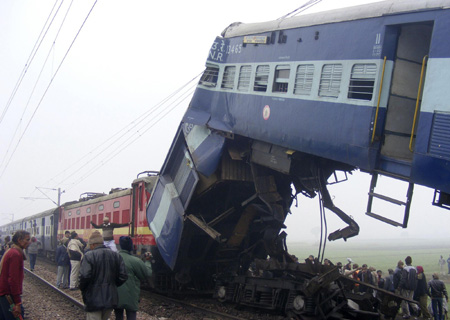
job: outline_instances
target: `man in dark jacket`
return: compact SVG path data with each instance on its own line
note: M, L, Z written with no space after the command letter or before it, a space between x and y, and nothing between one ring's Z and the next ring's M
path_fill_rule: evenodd
M65 289L69 288L69 279L70 263L70 259L67 250L67 246L68 242L67 237L60 241L60 244L57 248L56 252L57 272L57 281L56 286L59 288Z
M399 287L401 291L401 295L404 297L412 300L414 295L414 291L417 285L417 272L416 268L412 266L412 259L409 255L405 259L406 266L402 269L401 279L400 280ZM403 318L408 319L411 317L409 307L413 309L416 314L418 313L418 308L417 304L406 302L404 299L401 304L403 313Z
M80 288L87 315L86 320L99 320L108 319L113 309L118 305L118 294L117 287L123 284L128 278L125 265L121 256L117 253L107 248L103 244L103 237L98 231L94 231L90 237L88 242L90 250L85 255L81 263L80 272Z
M434 273L432 276L433 278L428 284L429 295L431 296L431 301L434 319L437 320L443 320L445 315L443 311L443 297L445 296L447 303L448 301L448 296L444 282L440 280L438 274Z

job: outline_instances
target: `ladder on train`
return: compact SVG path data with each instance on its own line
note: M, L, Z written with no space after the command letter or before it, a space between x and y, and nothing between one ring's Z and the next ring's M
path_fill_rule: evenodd
M412 197L413 195L414 183L405 180L395 176L383 174L381 175L391 178L393 178L404 181L408 183L408 188L406 194L406 200L402 201L379 193L375 193L375 190L380 173L374 172L372 176L369 193L368 194L368 202L366 214L367 215L391 225L398 227L406 228L408 222L409 216ZM374 198L380 199L380 200L400 206L404 207L403 221L399 222L376 213L372 212L372 207Z

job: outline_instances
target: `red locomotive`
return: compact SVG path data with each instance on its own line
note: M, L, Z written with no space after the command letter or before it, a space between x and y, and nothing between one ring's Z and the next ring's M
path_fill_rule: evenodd
M137 176L139 177L132 182L132 187L124 189L112 189L109 194L85 194L80 200L62 205L58 223L58 239L63 239L65 230L76 231L80 237L87 240L94 229L90 222L97 224L101 224L105 216L109 217L111 223L125 223L130 222L130 226L126 227L118 228L114 230L114 239L117 245L120 237L126 235L132 237L137 254L142 254L149 251L151 246L155 246L155 240L152 233L149 228L146 217L146 206L157 179L156 172L147 171L145 177L140 177L141 173Z

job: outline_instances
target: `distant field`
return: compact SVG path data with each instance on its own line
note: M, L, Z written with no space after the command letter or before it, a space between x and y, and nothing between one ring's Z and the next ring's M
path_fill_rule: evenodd
M400 260L404 261L407 255L412 257L414 266L420 265L424 268L427 279L431 279L432 272L440 272L438 261L441 254L446 261L450 253L450 240L384 240L375 242L365 241L356 241L353 238L351 243L340 242L326 243L326 249L324 257L330 259L333 263L342 262L344 265L349 257L360 266L365 263L376 268L383 271L383 275L387 275L389 268L395 269L396 264ZM301 262L311 254L317 257L318 251L318 245L311 245L303 243L288 243L289 253L296 255ZM445 269L445 276L440 278L448 284L450 283L450 275L447 275L448 270L446 264Z

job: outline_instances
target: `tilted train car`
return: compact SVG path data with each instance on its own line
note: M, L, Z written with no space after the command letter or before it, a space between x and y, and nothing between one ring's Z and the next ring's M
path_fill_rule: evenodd
M450 22L450 0L383 1L383 2L256 24L233 23L214 42L207 57L206 67L167 156L147 210L147 217L161 256L172 271L160 273L160 285L168 284L173 288L198 288L211 289L215 281L217 297L245 304L294 312L301 316L341 317L335 313L349 307L339 293L326 292L336 277L314 265L296 265L286 251L282 228L293 199L299 193L311 197L320 194L324 205L349 225L328 235L330 240L355 236L359 231L358 224L333 204L326 187L329 178L337 171L348 172L359 169L372 175L367 214L395 226L406 227L414 183L435 189L434 205L450 207L450 113L449 98L450 44L448 33ZM408 188L406 199L395 199L375 192L378 174L404 181ZM373 213L371 205L374 198L402 205L405 209L403 222ZM246 277L250 265L262 266L264 272L285 278ZM365 315L377 317L369 309ZM268 255L271 263L262 263Z
M144 177L139 177L133 181L132 188L122 189L112 189L109 195L99 194L89 195L85 198L78 201L66 204L61 207L61 212L59 222L58 237L63 238L65 230L76 231L80 237L87 240L95 229L91 224L91 220L94 224L101 225L105 216L109 217L111 223L119 223L121 224L130 222L130 226L118 228L114 229L114 240L118 245L120 236L126 235L132 237L137 253L140 254L150 251L151 247L155 245L154 238L148 226L146 219L146 206L156 179L155 175L149 175Z

